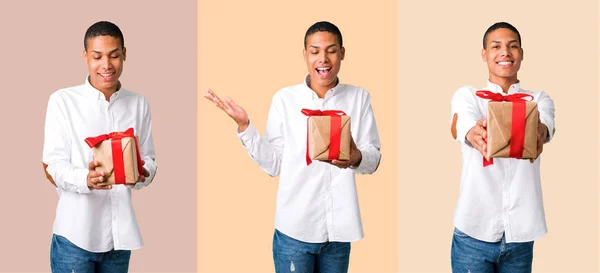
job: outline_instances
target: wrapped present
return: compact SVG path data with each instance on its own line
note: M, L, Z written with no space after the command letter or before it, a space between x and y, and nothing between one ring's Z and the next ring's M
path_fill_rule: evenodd
M501 94L483 90L476 91L476 95L482 98L492 100L488 103L487 118L487 153L484 162L484 167L493 163L493 158L509 158L530 159L537 157L537 135L539 115L536 102L528 101L526 99L534 100L532 96L528 94L518 93L505 96Z
M137 139L133 132L133 128L130 128L123 132L115 132L85 139L86 142L93 151L94 159L101 163L96 167L96 171L105 171L104 182L99 185L120 184L134 184L138 181L139 176L143 174L143 166L139 151Z
M351 141L350 122L350 117L346 115L343 111L337 110L318 110L302 109L302 113L308 116L307 125L307 138L306 159L307 165L311 164L312 160L319 160L323 161L334 160L350 160L350 145Z

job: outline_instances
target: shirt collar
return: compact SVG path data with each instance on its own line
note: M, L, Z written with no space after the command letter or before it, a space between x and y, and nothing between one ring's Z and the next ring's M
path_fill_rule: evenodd
M487 90L488 90L495 93L499 93L503 94L503 92L502 87L496 84L491 82L488 79L487 84ZM520 88L520 81L517 81L519 82L513 84L509 87L508 94L511 94L519 92Z
M85 93L84 91L85 96L99 100L106 100L106 99L103 93L99 90L92 86L90 82L89 81L89 75L87 75L85 81L84 87ZM119 96L120 91L122 90L122 85L111 97L111 101L118 98Z
M309 87L310 79L310 74L306 76L304 80L304 85L306 88L306 90L310 91L310 93L313 99L317 99L319 98L315 91L313 90ZM335 94L343 89L343 85L341 84L340 83L339 77L338 76L336 86L328 90L325 96L326 97L327 97L327 93L331 92L331 96L335 95Z

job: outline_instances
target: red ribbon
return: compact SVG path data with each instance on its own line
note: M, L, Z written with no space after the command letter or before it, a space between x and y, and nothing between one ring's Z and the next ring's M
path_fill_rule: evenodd
M301 111L304 115L309 116L330 116L330 143L329 148L328 159L331 160L338 159L339 157L341 142L341 128L342 124L341 117L346 115L346 113L340 110L326 110L322 111L320 110L302 109ZM312 161L309 154L309 122L307 119L307 132L306 161L307 165L311 165Z
M485 99L490 99L490 101L499 102L507 101L513 103L512 108L511 135L509 157L512 158L522 158L524 146L526 115L526 97L533 101L534 97L528 94L518 93L508 95L504 95L485 90L480 90L475 93L478 96ZM493 164L493 157L488 160L484 156L483 161L483 166L485 167Z
M91 149L98 144L106 140L111 139L112 152L115 184L125 184L126 182L124 162L122 148L122 143L121 139L128 137L130 137L134 139L136 147L136 152L138 167L138 171L139 175L143 175L143 165L139 151L139 147L137 139L134 134L133 128L130 128L123 132L112 132L108 134L98 135L100 136L86 138L85 141Z

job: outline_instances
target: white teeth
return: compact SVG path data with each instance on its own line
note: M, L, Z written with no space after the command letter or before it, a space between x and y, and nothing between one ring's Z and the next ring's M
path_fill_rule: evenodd
M115 73L104 74L100 73L100 75L104 77L108 77L112 75L113 74Z
M505 61L503 62L498 62L499 65L508 65L512 63L513 62Z
M317 70L322 71L330 70L332 68L317 68Z

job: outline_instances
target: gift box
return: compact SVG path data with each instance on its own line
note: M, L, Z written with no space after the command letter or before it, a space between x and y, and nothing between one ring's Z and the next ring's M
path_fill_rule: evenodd
M92 148L94 159L101 163L96 167L96 171L104 170L104 182L98 185L121 184L134 184L138 181L139 176L143 174L143 166L139 152L137 138L133 132L133 128L130 128L124 132L115 132L85 139L86 143Z
M513 158L528 159L537 157L537 135L539 114L536 102L528 101L526 99L534 100L531 95L520 93L513 94L505 96L501 94L488 91L478 91L476 94L480 97L492 100L488 103L487 118L487 152L486 159L490 160L493 158Z
M311 164L312 160L319 160L323 161L336 160L350 160L350 145L351 141L350 122L350 117L346 115L343 111L337 110L318 110L302 109L302 113L308 116L307 125L307 146L306 157L307 165Z

